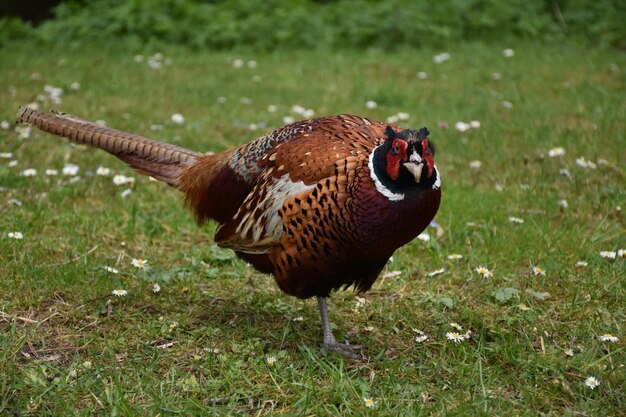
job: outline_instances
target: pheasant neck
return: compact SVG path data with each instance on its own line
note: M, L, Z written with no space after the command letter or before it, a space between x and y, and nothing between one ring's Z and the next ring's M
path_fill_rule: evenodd
M391 180L385 172L385 162L383 145L379 145L374 149L370 155L368 165L371 177L378 192L391 201L402 201L406 196L402 193L393 192L389 187Z

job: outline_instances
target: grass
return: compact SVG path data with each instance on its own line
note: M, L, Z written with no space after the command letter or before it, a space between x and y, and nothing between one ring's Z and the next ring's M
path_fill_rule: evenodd
M164 50L166 65L155 71L145 61L135 62L131 51L93 48L75 52L25 44L5 49L0 65L0 118L12 122L19 105L35 101L47 84L63 88L62 104L40 103L41 108L56 108L121 129L203 151L219 151L245 142L280 124L295 103L315 110L316 115L354 113L383 119L398 112L410 113L406 126L428 126L438 147L436 159L443 178L443 201L429 242L417 240L398 250L385 272L400 271L400 276L379 279L360 307L353 292L336 293L329 302L337 337L368 345L367 360L353 361L336 355L320 356L321 328L314 300L304 302L281 294L271 277L255 272L228 252L212 245L213 224L199 229L173 190L138 175L108 154L66 144L64 140L34 131L23 141L12 128L0 131L0 152L12 152L12 158L0 159L0 410L17 415L394 415L621 415L626 408L625 384L626 260L607 261L598 252L626 248L625 217L626 122L624 53L573 45L513 45L514 58L503 58L502 47L463 43L450 49L451 60L437 66L431 57L440 51L361 52L225 53ZM454 321L473 332L470 340L455 344L444 338ZM79 177L43 175L46 168L62 169L67 162L80 166ZM479 120L482 127L461 133L453 127L457 121ZM131 186L113 185L112 174L137 177ZM232 59L256 60L258 67L233 68ZM146 258L150 267L141 271L131 266L131 258ZM596 169L582 168L574 160L582 156L596 163ZM473 268L486 265L495 276L481 279ZM430 336L428 343L415 343L414 327ZM93 175L99 164L112 169L110 177ZM618 335L618 343L600 342L602 332ZM593 374L601 385L592 391L583 382ZM551 158L548 149L563 146L566 155ZM169 121L174 112L185 116L182 126ZM116 287L128 290L126 298L110 295ZM547 275L532 275L532 266L542 266ZM37 168L37 176L20 176L26 168ZM445 273L431 278L426 273L445 267ZM24 234L20 241L6 236L15 230ZM364 397L376 400L375 408L366 408ZM446 259L451 252L464 255L459 261ZM523 225L508 221L509 215L524 219ZM366 109L367 99L379 103L376 109ZM105 265L119 269L119 275L105 271ZM419 81L416 72L425 71L429 78ZM151 290L156 281L162 288L158 295ZM70 90L71 82L80 82L80 90ZM474 160L482 161L479 169L469 168ZM568 209L558 207L561 199L568 200ZM250 123L264 126L251 132Z

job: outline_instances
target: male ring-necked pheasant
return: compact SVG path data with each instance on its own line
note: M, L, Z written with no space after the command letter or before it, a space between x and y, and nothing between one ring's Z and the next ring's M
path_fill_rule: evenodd
M427 227L437 212L441 197L439 173L434 163L434 149L427 129L405 130L377 121L353 115L343 115L306 120L282 127L251 142L214 155L207 155L108 128L64 114L44 114L23 106L18 113L19 121L30 124L44 131L65 137L73 142L100 148L118 157L140 172L165 182L184 193L186 201L200 223L211 218L219 223L215 238L218 245L231 249L261 272L273 274L280 288L288 294L301 298L317 297L323 328L324 348L349 355L352 345L338 343L332 333L328 319L326 299L333 290L353 285L360 292L370 289L385 264L395 250L413 239Z

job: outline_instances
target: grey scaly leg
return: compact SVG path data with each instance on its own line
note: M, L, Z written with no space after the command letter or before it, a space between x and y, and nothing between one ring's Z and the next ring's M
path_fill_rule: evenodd
M323 328L323 349L336 352L348 357L356 359L361 357L349 351L351 350L356 350L364 348L360 345L352 345L345 343L338 343L333 335L328 316L328 311L325 297L317 297L318 304Z

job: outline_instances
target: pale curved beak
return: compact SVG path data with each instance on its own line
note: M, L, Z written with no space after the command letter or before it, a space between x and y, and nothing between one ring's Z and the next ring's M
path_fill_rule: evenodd
M407 162L402 165L414 176L414 178L416 183L419 183L420 181L423 169L423 162L417 163L411 162Z

